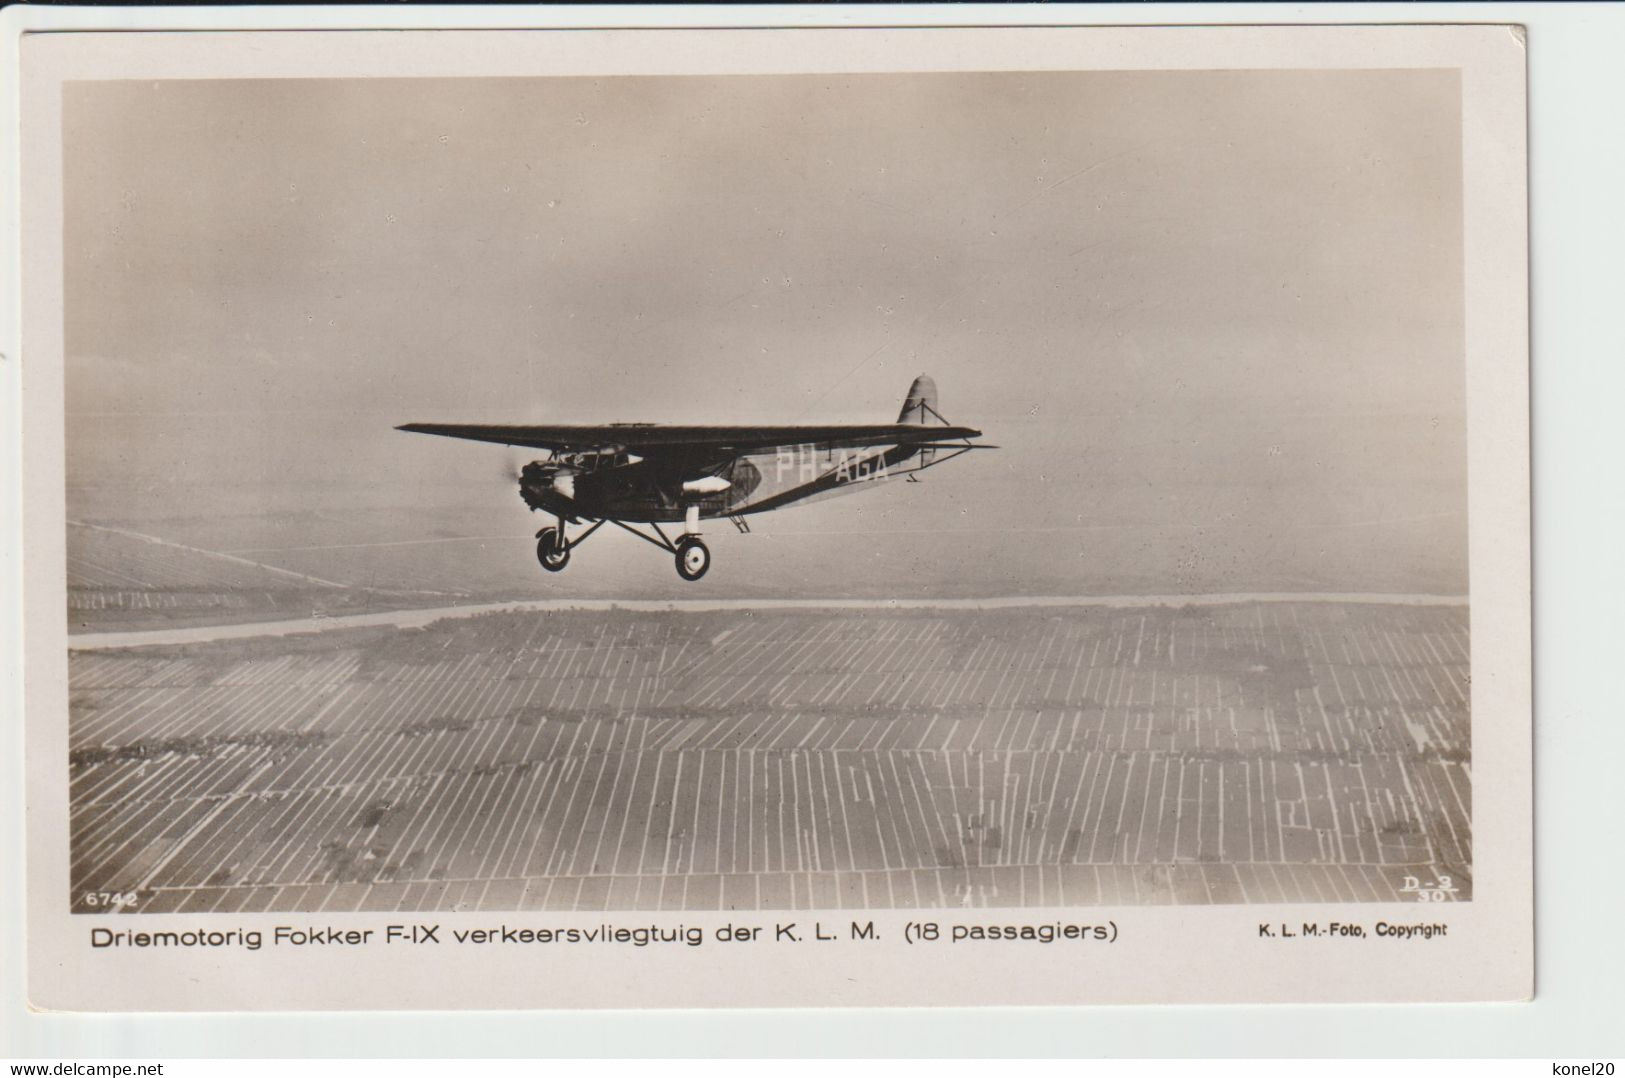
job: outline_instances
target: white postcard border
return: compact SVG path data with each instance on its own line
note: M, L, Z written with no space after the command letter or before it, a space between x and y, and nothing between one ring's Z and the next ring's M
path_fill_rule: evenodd
M429 33L284 35L236 40L189 35L25 40L23 325L25 616L31 999L42 1008L99 1010L864 1005L1111 1002L1462 1000L1526 998L1531 985L1527 297L1522 40L1510 27L776 32L768 49L728 32L706 32L680 50L667 47L665 32L557 35L541 43L505 35L448 44ZM888 938L858 964L707 945L687 954L550 956L543 967L522 953L446 955L429 967L409 952L326 955L91 954L83 940L91 925L66 913L67 805L63 772L47 762L66 758L66 634L64 606L59 86L66 78L467 74L719 71L1257 67L1460 67L1463 74L1472 607L1475 899L1449 909L1453 934L1399 970L1391 954L1370 947L1352 954L1330 942L1263 954L1251 933L1259 920L1326 920L1337 907L1133 908L1006 911L1001 920L1022 922L1118 920L1130 940L1080 966L1057 951L926 955L891 935L917 916L904 911L865 913ZM557 925L603 921L597 914L524 914L509 919ZM688 915L687 923L773 923L773 915ZM370 915L322 916L322 922L375 927L399 918ZM442 915L439 922L487 926L492 915ZM1345 908L1368 923L1388 912L1375 905ZM299 919L267 914L265 925Z

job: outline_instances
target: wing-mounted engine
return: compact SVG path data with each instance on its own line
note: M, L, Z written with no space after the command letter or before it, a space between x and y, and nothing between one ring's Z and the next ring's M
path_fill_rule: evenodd
M681 483L681 501L685 504L698 504L706 515L724 514L728 509L745 501L761 482L761 473L747 458L739 457L686 479Z

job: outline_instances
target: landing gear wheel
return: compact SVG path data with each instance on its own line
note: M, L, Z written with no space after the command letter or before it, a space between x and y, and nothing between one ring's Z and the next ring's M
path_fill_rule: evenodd
M701 540L691 536L680 541L677 545L675 560L678 574L685 580L694 581L704 576L709 567L711 558L709 550Z
M537 558L543 569L550 572L558 572L564 569L568 563L570 556L569 548L562 539L557 528L547 528L540 533L537 546Z

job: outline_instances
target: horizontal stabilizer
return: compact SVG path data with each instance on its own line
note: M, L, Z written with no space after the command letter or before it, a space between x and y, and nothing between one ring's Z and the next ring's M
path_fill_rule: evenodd
M928 442L924 443L911 443L913 447L922 450L961 451L979 449L998 449L1003 447L995 445L982 443L948 442L949 443Z

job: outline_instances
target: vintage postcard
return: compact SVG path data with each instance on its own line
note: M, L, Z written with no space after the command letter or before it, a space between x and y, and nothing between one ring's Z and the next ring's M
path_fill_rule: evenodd
M183 1010L1517 1000L1532 993L1525 63L1521 33L1507 26L26 34L21 45L28 993L45 1010Z

